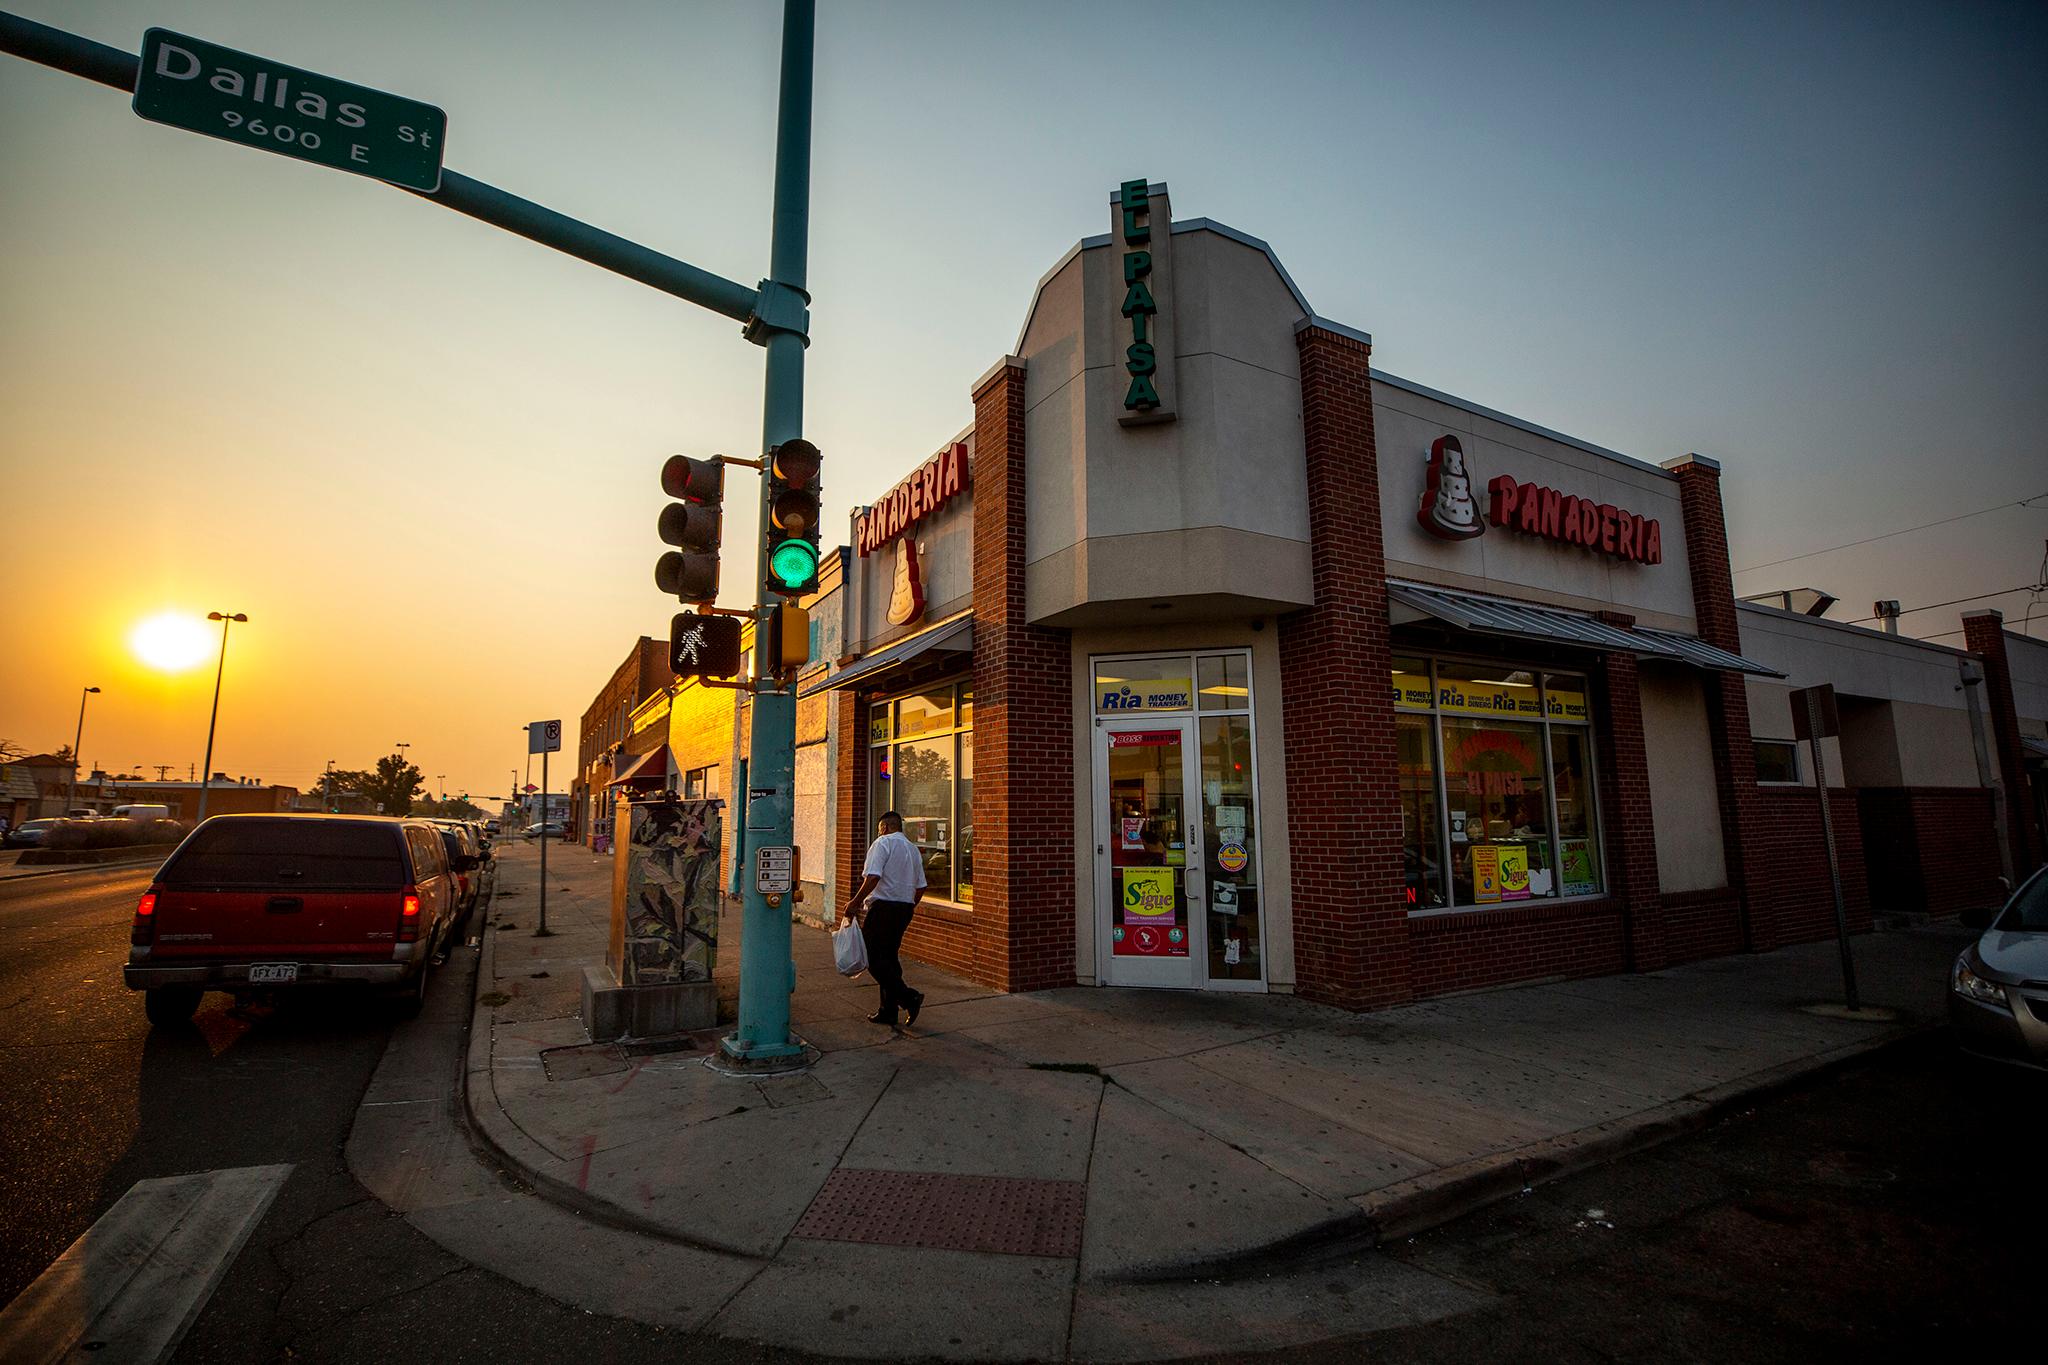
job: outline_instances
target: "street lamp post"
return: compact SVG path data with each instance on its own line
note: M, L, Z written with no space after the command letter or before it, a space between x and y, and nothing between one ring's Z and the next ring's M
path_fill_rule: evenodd
M205 757L200 774L200 787L196 823L206 820L211 777L211 758L216 733L219 702L223 679L229 629L232 623L248 623L248 615L240 613L229 614L216 611L208 614L207 620L222 622L222 642L209 726Z
M66 805L66 815L75 805L75 797L82 739L82 729L87 697L92 694L100 693L101 689L95 685L82 688L80 710L72 750L72 765Z
M324 782L330 813L338 813L338 804L334 774L336 760L331 759L326 761L326 768L324 778Z

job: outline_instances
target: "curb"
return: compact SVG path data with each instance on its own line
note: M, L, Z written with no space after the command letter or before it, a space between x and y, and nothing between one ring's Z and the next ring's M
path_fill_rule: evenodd
M493 1008L473 998L466 1054L460 1084L462 1125L473 1149L525 1185L537 1196L599 1224L623 1232L751 1262L764 1260L755 1254L701 1238L695 1238L635 1214L541 1170L543 1164L554 1164L558 1159L519 1129L497 1104L492 1077ZM482 983L493 978L497 931L480 925L480 960L472 988L480 998ZM479 1100L478 1077L490 1091Z
M1265 1246L1210 1259L1141 1269L1118 1276L1109 1282L1131 1284L1240 1279L1294 1268L1409 1238L1532 1189L1707 1129L1760 1101L1807 1085L1874 1055L1939 1032L1944 1025L1929 1020L1725 1082L1624 1118L1436 1170L1352 1199L1358 1209Z

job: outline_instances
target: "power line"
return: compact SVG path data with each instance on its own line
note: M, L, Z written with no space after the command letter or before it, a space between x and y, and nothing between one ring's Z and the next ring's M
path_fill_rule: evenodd
M1983 509L1876 535L1830 547L1738 569L1733 572L1740 573L1777 566L1918 531L1949 524L2013 507L2026 507L2048 497L2048 491L2016 502L2003 503Z
M2037 592L2043 590L2043 584L2037 582L2008 589L1976 594L1962 598L1901 609L1900 615L1918 612L2022 592ZM1882 619L1874 615L1845 622L1847 624L1860 624Z

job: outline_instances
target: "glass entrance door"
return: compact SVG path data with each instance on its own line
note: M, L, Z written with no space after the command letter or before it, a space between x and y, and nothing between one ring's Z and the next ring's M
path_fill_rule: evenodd
M1133 717L1104 723L1095 730L1096 893L1100 978L1108 984L1192 988L1203 984L1206 949L1202 942L1205 868L1197 752L1190 719Z

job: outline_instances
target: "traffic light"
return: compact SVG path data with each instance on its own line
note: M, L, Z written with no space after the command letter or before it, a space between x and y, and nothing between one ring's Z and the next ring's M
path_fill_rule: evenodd
M679 613L672 618L670 642L670 665L673 672L681 676L720 679L736 677L743 669L742 618L738 616Z
M762 674L779 674L799 670L810 661L809 614L806 608L790 605L779 605L770 608L765 631L765 646L760 652Z
M661 476L662 489L669 497L683 499L662 508L657 529L663 542L680 548L663 554L656 565L656 582L661 591L686 602L709 603L717 598L722 518L723 464L677 455L665 461Z
M798 437L773 448L765 465L768 481L768 513L764 530L768 574L766 586L771 592L795 598L815 591L818 583L821 454L815 445Z

